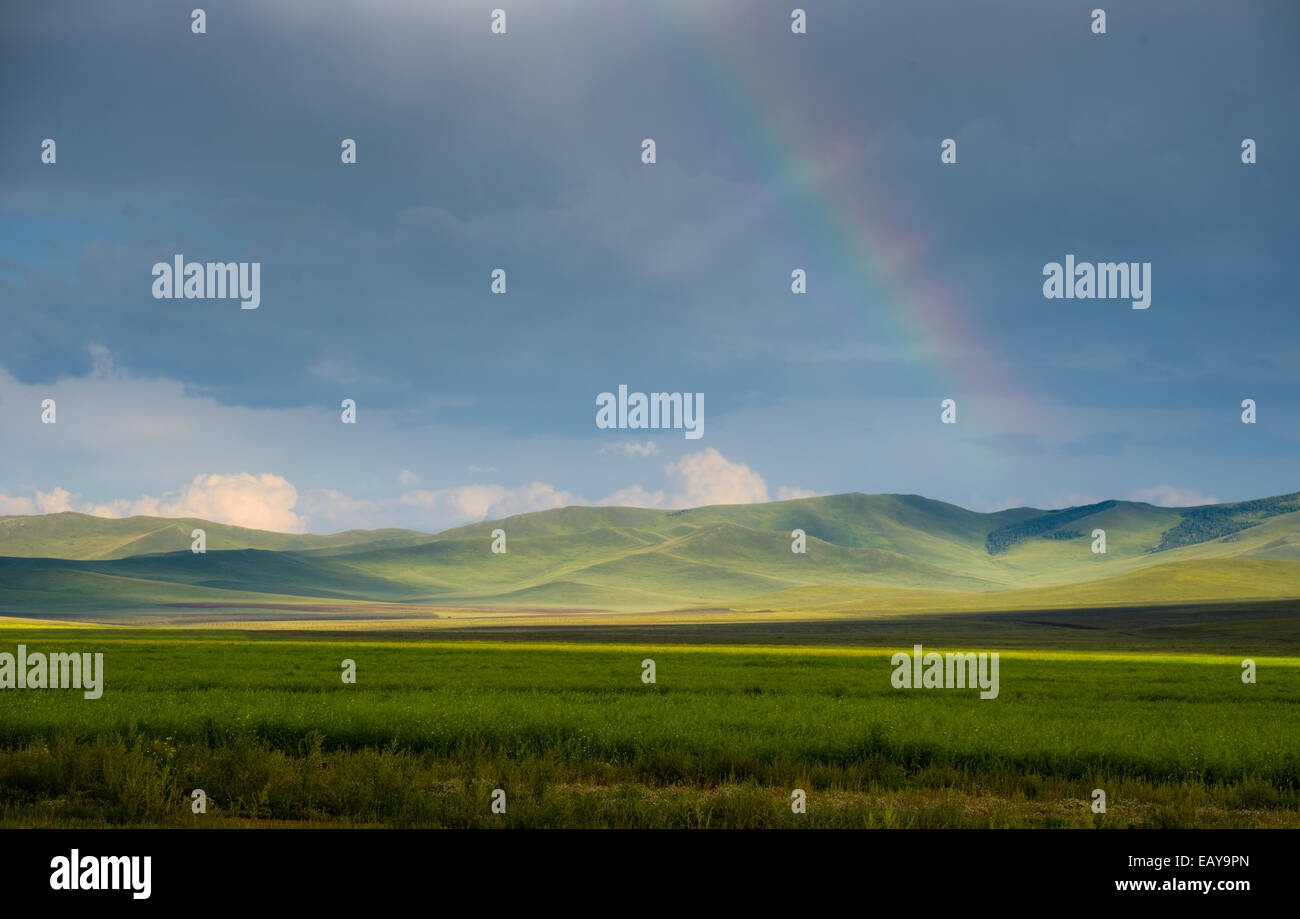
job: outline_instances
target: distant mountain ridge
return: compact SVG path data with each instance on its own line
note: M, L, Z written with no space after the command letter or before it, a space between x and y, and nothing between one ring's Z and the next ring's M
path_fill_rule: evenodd
M112 520L71 513L0 518L0 615L128 616L179 606L217 608L314 602L655 610L707 605L746 609L755 598L814 596L835 604L920 592L1062 591L1069 585L1092 584L1088 597L1104 596L1110 578L1129 595L1142 590L1212 593L1231 580L1227 572L1248 558L1263 596L1300 596L1300 493L1226 504L1177 509L1115 500L1050 511L1023 507L985 514L916 495L870 495L854 493L757 504L711 506L680 510L578 506L530 513L429 534L399 528L323 535L270 533L200 520L139 517ZM1174 564L1178 577L1133 577L1139 571ZM206 530L207 553L190 552L191 530ZM491 553L492 530L507 533L507 553ZM1091 533L1106 530L1107 554L1091 552ZM791 552L793 529L806 532L807 553Z

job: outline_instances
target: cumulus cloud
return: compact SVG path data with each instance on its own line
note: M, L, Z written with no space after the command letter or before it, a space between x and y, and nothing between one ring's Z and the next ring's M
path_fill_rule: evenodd
M478 484L434 490L410 489L395 497L376 499L358 498L336 489L310 489L301 494L286 478L269 473L201 474L177 492L97 503L78 501L79 496L59 487L30 497L0 495L0 514L42 514L69 510L104 517L151 516L200 518L249 528L285 532L335 532L343 529L400 526L436 531L468 523L563 507L591 504L586 498L537 480L512 488L497 484ZM600 506L625 506L651 508L683 508L707 505L766 502L770 498L764 479L744 463L733 462L712 448L684 456L664 467L670 488L651 490L637 484L623 488L594 503ZM778 492L781 499L811 496L811 491L783 486ZM413 484L420 480L408 470L402 470L398 482Z
M730 461L714 448L709 448L686 456L668 466L665 473L679 484L673 503L679 507L694 507L715 504L737 504L765 502L769 500L767 487L762 477L744 464Z
M356 499L334 489L314 489L301 495L291 483L278 475L241 473L229 475L200 475L178 492L98 503L77 501L78 496L60 487L31 497L0 494L0 515L29 515L71 511L108 518L136 516L193 517L249 528L282 532L307 532L309 522L316 532L404 525L436 530L481 520L586 503L581 497L537 481L513 489L497 485L473 485L437 490L412 490L395 498L378 500Z
M283 477L266 473L259 475L241 473L233 475L199 475L177 495L160 502L162 516L193 516L234 525L285 532L302 532L306 530L305 521L292 511L299 497L297 489Z
M48 493L37 491L35 497L11 497L0 493L0 515L30 515L56 513L75 510L70 501L74 496L63 488L57 487Z
M81 510L101 517L119 517L141 515L169 517L195 517L236 526L282 532L306 532L306 521L293 510L298 501L298 490L283 477L271 474L238 473L226 475L218 474L199 475L177 493L166 493L160 499L146 496L134 501L118 500L105 504L91 505Z
M1219 503L1219 498L1191 489L1179 488L1171 485L1161 484L1149 488L1136 490L1130 494L1130 499L1164 507L1188 507Z
M545 483L535 482L513 489L497 485L474 485L431 491L416 491L405 494L398 499L402 504L423 509L434 519L442 518L459 521L495 518L533 511L556 508L586 502L572 494L559 490Z
M582 498L540 482L534 482L513 489L498 485L473 485L435 490L413 490L391 499L375 500L354 499L339 491L322 489L306 492L299 507L315 529L368 528L399 525L438 530L472 522L585 503Z
M418 484L420 481L420 477L409 470L403 469L397 477L397 481L403 486L408 487Z
M271 474L200 474L178 492L168 492L160 497L143 496L137 499L118 499L101 503L76 501L78 496L62 488L55 488L49 493L37 492L35 498L0 496L0 514L44 514L70 511L107 518L117 518L133 516L194 517L241 527L282 532L306 532L306 521L292 510L298 501L298 490L283 477Z
M622 489L597 503L609 506L630 506L656 508L682 508L721 504L762 503L770 500L768 488L762 476L743 463L730 461L713 447L687 455L664 467L672 489L651 491L639 485ZM783 500L815 496L815 491L782 485L778 490L778 499Z
M312 532L332 532L350 529L374 529L397 525L393 518L392 502L353 498L336 489L312 489L303 494L296 508L308 521Z

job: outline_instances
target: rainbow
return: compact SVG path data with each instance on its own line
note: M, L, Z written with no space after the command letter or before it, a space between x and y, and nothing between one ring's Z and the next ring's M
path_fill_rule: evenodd
M763 71L752 49L713 40L734 28L734 23L696 20L671 26L673 42L696 42L695 53L673 58L674 66L687 65L691 82L700 88L699 99L728 139L735 163L751 163L751 178L766 185L762 193L771 208L787 218L794 248L819 252L833 269L833 277L809 276L809 295L844 304L842 342L866 341L869 353L917 368L929 382L923 394L933 394L937 420L940 399L952 396L967 410L962 420L1025 410L1024 387L1014 383L998 346L971 322L967 299L947 285L910 276L918 257L930 251L933 234L899 207L890 208L882 196L868 191L853 197L841 193L845 187L861 188L863 183L842 181L860 162L859 150L848 145L820 142L812 100L794 97L791 84ZM707 15L706 4L656 4L686 18ZM939 141L934 142L935 170L941 169ZM1019 416L1014 428L1023 428L1024 418Z

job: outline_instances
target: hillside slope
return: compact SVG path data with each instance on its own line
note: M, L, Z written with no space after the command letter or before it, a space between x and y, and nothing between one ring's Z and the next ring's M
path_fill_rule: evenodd
M192 603L323 602L654 610L708 605L748 609L799 598L818 606L856 605L918 592L969 595L968 606L981 607L993 597L1075 598L1065 602L1106 603L1107 596L1173 600L1193 595L1300 596L1300 494L1196 508L1168 508L1114 500L1055 512L1023 507L987 515L913 495L846 494L753 505L715 506L676 511L572 506L456 528L436 535L404 530L353 531L327 536L270 533L196 520L149 518L106 519L74 514L0 518L0 615L22 615ZM197 527L207 531L207 553L189 552L190 532ZM491 533L505 529L508 552L493 554ZM806 532L806 553L791 552L792 530ZM1093 532L1106 531L1107 553L1092 553Z
M365 545L376 546L412 545L434 539L430 534L401 529L353 530L331 535L289 534L236 527L195 518L165 518L142 516L123 518L105 518L72 512L28 516L0 516L0 557L41 557L71 559L113 559L145 554L176 552L190 549L192 531L197 528L205 529L208 545L222 549L253 549L331 552Z

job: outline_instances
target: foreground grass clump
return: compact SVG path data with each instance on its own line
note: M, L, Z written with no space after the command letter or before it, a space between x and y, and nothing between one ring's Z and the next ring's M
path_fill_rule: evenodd
M999 698L982 702L973 690L900 691L890 685L890 650L448 644L197 636L166 637L43 631L4 633L4 650L21 641L33 649L105 652L105 691L97 702L62 690L0 692L0 826L191 826L274 825L773 827L1112 826L1300 826L1300 660L1259 658L1260 682L1243 685L1238 657L1015 652L1002 655ZM199 787L208 793L208 814L191 814L189 793ZM808 792L808 814L792 814L789 794L796 787ZM1106 789L1109 811L1097 816L1089 808L1093 788ZM357 662L357 684L342 684L340 664L345 657ZM640 663L655 658L658 682L642 684ZM490 812L494 788L507 790L507 813Z
M1215 786L1197 782L1084 779L939 768L901 770L881 756L851 768L774 763L771 771L803 776L780 788L762 782L754 775L715 782L660 782L655 774L632 764L561 761L552 757L515 758L489 751L454 758L397 748L325 751L317 734L292 753L246 738L218 747L114 736L81 743L65 739L0 753L0 826L155 827L330 826L455 827L840 828L1300 826L1297 794L1259 781ZM1113 800L1105 816L1090 812L1090 787L1105 783ZM189 790L200 787L210 796L207 814L192 814ZM793 814L789 805L792 786L808 792L808 814ZM493 788L508 789L507 813L493 815L490 804Z

